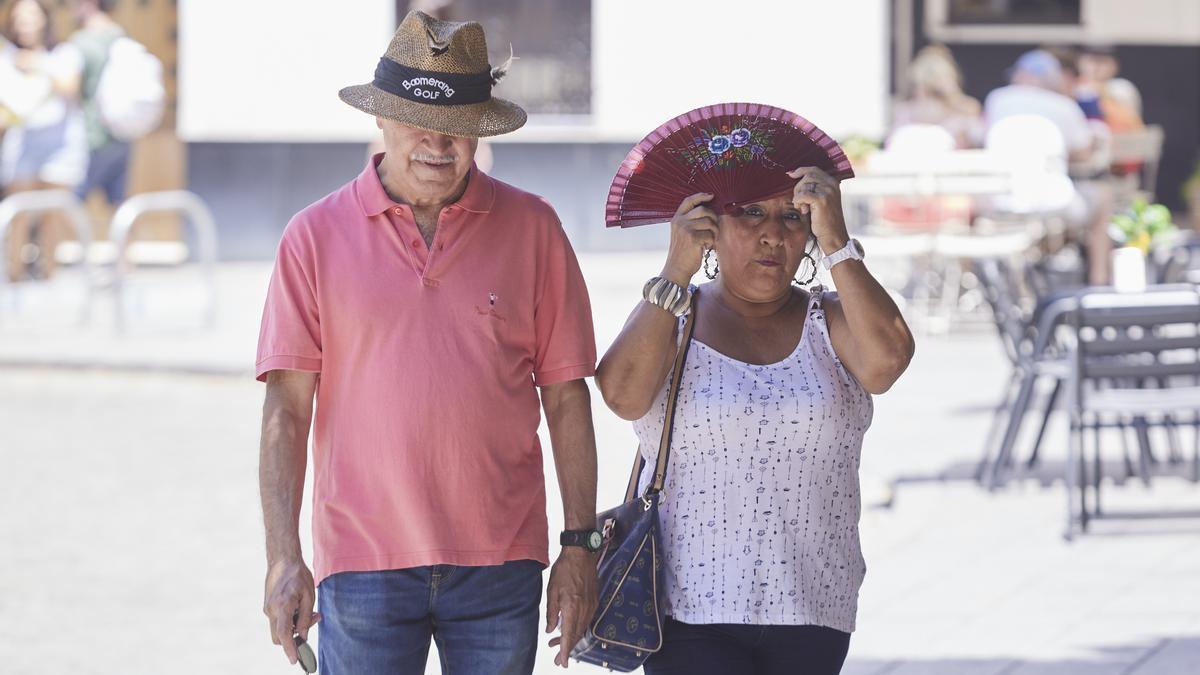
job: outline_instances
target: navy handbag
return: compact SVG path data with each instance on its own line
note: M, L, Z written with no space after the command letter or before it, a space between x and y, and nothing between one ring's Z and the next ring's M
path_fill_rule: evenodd
M580 661L623 672L629 672L641 667L648 657L662 647L663 553L660 540L658 504L666 476L675 408L681 378L694 327L697 295L693 294L691 311L683 329L683 337L675 359L654 478L643 495L635 498L639 477L645 462L639 448L623 505L597 514L597 527L605 536L598 563L599 604L584 636L572 649L571 656Z

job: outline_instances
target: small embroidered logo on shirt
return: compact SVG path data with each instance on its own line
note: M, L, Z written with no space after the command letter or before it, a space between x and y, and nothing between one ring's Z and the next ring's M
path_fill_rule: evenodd
M477 305L475 307L477 314L483 316L489 316L494 319L502 321L506 321L505 317L499 314L496 310L496 304L498 300L498 295L494 292L488 292L488 307L486 310L481 308Z

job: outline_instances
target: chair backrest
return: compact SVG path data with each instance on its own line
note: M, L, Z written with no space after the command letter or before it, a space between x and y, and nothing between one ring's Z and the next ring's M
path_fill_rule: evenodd
M949 152L955 150L956 142L952 134L943 127L932 124L910 124L899 127L893 131L886 141L885 146L888 151L896 153L909 153L920 154Z
M1190 232L1183 236L1182 240L1161 253L1161 257L1156 262L1155 268L1158 273L1158 282L1171 284L1178 283L1200 284L1200 233Z
M1158 162L1161 157L1164 139L1164 129L1159 125L1150 125L1140 130L1117 133L1112 134L1112 154L1111 158L1113 163L1141 162Z
M1077 248L1068 246L1052 254L1045 255L1025 266L1023 280L1040 302L1047 301L1054 297L1066 297L1086 286L1086 272L1082 255Z
M989 128L984 145L988 151L1008 158L1013 162L1014 174L1011 195L995 201L995 207L1001 211L1022 214L1035 214L1056 212L1065 208L1075 196L1075 189L1067 174L1067 153L1065 140L1059 128L1047 118L1035 115L1015 115L998 121Z
M1029 317L1021 304L1017 281L1008 262L999 258L982 258L975 260L975 271L985 298L992 310L994 322L1006 354L1014 365L1018 365L1024 355L1029 354L1028 341L1030 337Z
M1067 155L1066 144L1061 131L1053 122L1046 118L1038 115L1025 114L1002 118L989 127L985 140L985 148L992 151L1029 157L1040 157L1044 159L1057 159L1064 162Z
M1138 189L1145 193L1148 199L1153 200L1155 196L1158 171L1164 144L1165 134L1161 125L1149 125L1140 130L1112 134L1110 163L1115 166L1129 165L1137 167L1139 172Z
M1144 293L1086 292L1078 296L1072 322L1076 334L1075 365L1076 386L1081 388L1085 381L1105 380L1105 387L1139 388L1149 380L1159 387L1166 386L1175 379L1186 376L1192 385L1200 375L1200 294L1195 287L1178 287L1171 291L1149 291Z

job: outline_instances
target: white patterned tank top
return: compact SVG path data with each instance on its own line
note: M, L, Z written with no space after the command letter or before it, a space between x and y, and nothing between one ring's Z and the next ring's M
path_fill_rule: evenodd
M670 460L660 510L665 559L667 614L682 622L701 624L820 625L847 632L854 631L859 589L866 571L859 540L860 495L858 473L862 440L873 414L872 399L835 356L821 302L822 288L813 288L802 335L794 351L782 361L762 366L736 361L694 339L680 386ZM666 382L648 413L633 424L647 462L639 481L639 492L649 483L657 457L668 387Z

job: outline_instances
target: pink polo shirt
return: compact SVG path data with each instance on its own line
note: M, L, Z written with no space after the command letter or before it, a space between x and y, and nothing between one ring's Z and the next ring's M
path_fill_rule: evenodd
M284 231L270 285L258 345L257 378L264 381L269 370L284 369L319 373L313 434L314 572L317 582L336 572L387 570L435 564L478 566L530 558L548 564L546 501L538 428L540 413L537 386L593 376L596 356L589 300L577 260L552 207L542 199L494 179L474 167L461 200L442 210L433 244L427 248L407 206L392 202L379 182L376 157L355 180L297 214Z

